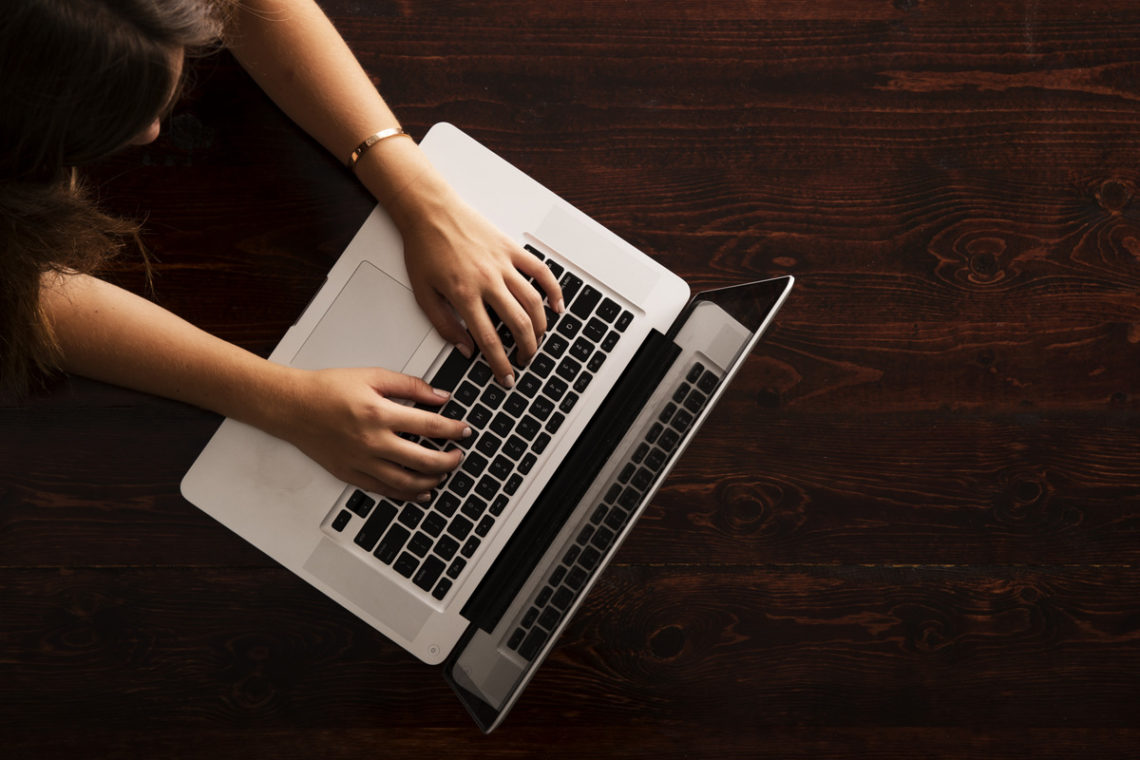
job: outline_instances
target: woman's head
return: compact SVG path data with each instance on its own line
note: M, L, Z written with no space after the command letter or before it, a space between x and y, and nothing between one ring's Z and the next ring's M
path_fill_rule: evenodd
M74 168L110 154L129 144L147 141L157 135L157 120L177 94L184 50L217 41L221 32L220 13L232 0L0 0L4 4L0 24L0 397L25 390L34 376L55 366L59 351L39 295L43 277L51 271L89 272L117 250L124 238L137 240L137 225L105 214L87 199L76 179Z
M109 154L145 135L168 105L177 88L184 48L203 45L218 37L219 28L206 0L5 0L4 21L0 26L0 104L0 179L57 177L60 169L82 165Z

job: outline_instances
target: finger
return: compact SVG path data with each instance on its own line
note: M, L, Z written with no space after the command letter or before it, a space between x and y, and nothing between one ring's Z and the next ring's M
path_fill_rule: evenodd
M462 313L466 322L470 333L479 347L499 382L507 388L512 388L514 384L514 374L501 341L481 301L468 313Z
M536 343L541 341L542 336L547 328L545 311L540 294L531 286L529 281L520 273L516 272L506 280L508 288L526 312L532 328Z
M424 496L429 497L433 489L438 486L441 480L439 476L416 473L387 460L377 460L361 470L363 474L374 478L381 486L378 491L394 498L420 501Z
M557 279L549 267L536 257L523 251L514 261L516 268L528 275L534 277L546 296L548 302L556 313L561 314L565 309L562 292Z
M457 348L465 357L470 358L474 352L474 344L471 337L463 327L449 303L437 292L432 290L421 295L417 292L417 301L425 314L442 337Z
M433 387L420 378L405 374L382 369L375 367L370 383L374 390L387 398L395 398L430 404L442 404L450 398L450 393Z
M398 443L392 447L384 458L414 472L425 475L438 477L455 469L459 464L462 458L460 450L440 451L402 439L397 439Z
M462 420L454 420L430 411L395 405L390 413L391 417L392 428L400 432L406 432L432 439L462 440L472 434L469 424Z

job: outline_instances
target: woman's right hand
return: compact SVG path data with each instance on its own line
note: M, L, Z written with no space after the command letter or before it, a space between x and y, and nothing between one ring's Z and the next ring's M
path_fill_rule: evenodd
M296 370L284 411L267 427L268 431L288 441L340 479L358 487L390 497L405 500L427 500L431 492L462 459L460 450L438 451L400 438L399 433L413 433L427 438L459 440L472 434L466 423L395 402L395 398L441 406L449 397L418 378L378 368L354 369Z

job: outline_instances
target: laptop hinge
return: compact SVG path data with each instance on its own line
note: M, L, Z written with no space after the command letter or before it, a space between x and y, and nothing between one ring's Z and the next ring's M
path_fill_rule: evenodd
M680 352L680 347L657 330L652 330L563 461L460 613L484 631L490 634L555 537L573 512L599 472L641 411Z

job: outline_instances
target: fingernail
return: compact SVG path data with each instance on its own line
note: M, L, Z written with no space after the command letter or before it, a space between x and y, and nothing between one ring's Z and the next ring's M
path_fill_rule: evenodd
M450 393L444 390L436 388L432 388L432 392L436 395L440 397L445 399L450 398Z
M555 302L553 306L553 310L558 314L562 314L565 310L564 301L562 298L558 298Z
M431 496L430 492L426 492L418 495L415 500L419 503L425 503L431 500Z
M461 435L464 438L470 437L472 434L472 429L469 427L465 427L462 431Z
M513 374L506 376L503 380L503 385L508 389L512 389L515 383Z
M472 357L472 353L471 349L467 346L461 343L457 343L453 345L464 357L469 359Z

